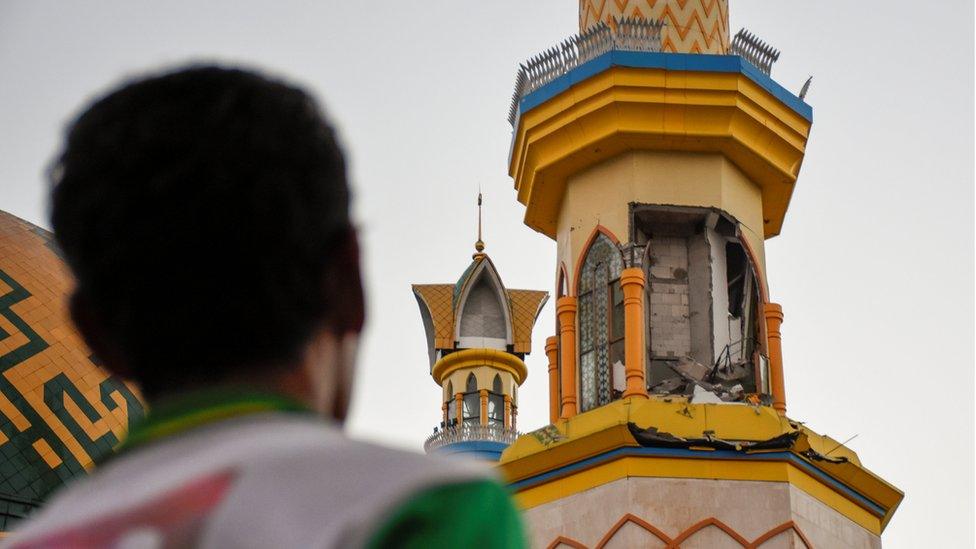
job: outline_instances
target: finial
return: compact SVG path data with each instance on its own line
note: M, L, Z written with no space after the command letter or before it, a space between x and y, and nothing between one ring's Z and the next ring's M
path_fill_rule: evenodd
M482 194L479 190L478 199L478 237L475 244L476 254L472 255L474 259L482 255L485 245L482 239Z

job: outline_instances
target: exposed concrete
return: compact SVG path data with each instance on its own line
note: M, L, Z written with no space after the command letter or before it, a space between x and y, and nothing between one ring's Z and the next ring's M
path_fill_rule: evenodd
M690 355L695 361L705 365L710 365L714 363L715 352L713 348L713 342L715 338L713 316L713 302L722 292L722 286L714 286L712 272L720 267L715 265L712 257L711 248L706 228L700 227L701 231L688 238L689 269L688 274L689 281L690 321L691 344Z
M755 317L757 293L754 267L737 237L739 225L732 218L713 209L635 203L631 205L632 225L630 232L633 243L626 246L644 247L643 264L648 281L645 297L647 301L647 378L649 390L657 394L672 393L691 394L693 388L689 383L676 383L674 367L690 361L707 369L708 376L691 376L707 390L714 391L725 401L741 400L748 393L755 393L754 357ZM734 290L735 300L729 293Z
M714 330L712 360L706 364L714 364L715 357L719 356L730 342L729 334L727 329L729 304L727 287L726 240L713 229L707 229L706 233L710 248L710 258L712 266L710 274L713 288L711 313Z
M676 359L691 354L690 304L688 243L686 238L679 236L667 236L651 235L649 246L649 283L651 290L649 307L651 311L650 328L650 344L652 357Z

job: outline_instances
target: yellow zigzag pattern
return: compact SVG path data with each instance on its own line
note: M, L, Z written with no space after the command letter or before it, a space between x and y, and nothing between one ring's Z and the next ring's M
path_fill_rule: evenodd
M635 17L644 19L663 20L666 24L662 36L662 50L671 52L725 54L729 48L728 0L580 0L579 9L580 31L584 30L602 21L613 26L615 20L621 17Z

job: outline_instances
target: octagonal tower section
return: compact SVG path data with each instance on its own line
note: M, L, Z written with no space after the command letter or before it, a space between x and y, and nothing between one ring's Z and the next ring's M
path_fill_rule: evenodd
M667 546L672 547L874 547L904 494L863 467L854 451L787 418L780 336L783 308L770 300L763 242L781 232L804 157L813 118L811 106L770 78L770 70L780 53L744 29L729 40L725 1L587 2L580 3L581 31L520 66L509 116L513 131L508 167L528 226L556 241L556 333L546 341L550 362L550 425L521 437L502 455L500 466L526 512L534 543L541 547ZM704 12L720 17L714 41L699 32ZM691 41L696 31L701 45L675 44L674 32Z

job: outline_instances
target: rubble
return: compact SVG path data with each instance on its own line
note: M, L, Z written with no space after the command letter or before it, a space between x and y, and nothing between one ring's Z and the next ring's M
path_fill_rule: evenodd
M724 403L723 399L719 397L717 393L705 389L699 384L694 384L692 397L690 402L695 403Z
M686 356L681 358L676 365L670 367L680 375L686 378L698 381L704 380L709 374L711 369L703 365L691 358Z
M801 431L791 431L766 440L756 441L730 441L715 437L713 431L704 431L701 438L691 438L687 439L658 429L652 426L641 428L631 421L627 427L637 443L644 447L687 448L693 449L704 448L719 450L729 450L749 453L793 449L800 435ZM816 459L826 458L808 449L805 454L809 454Z
M648 393L658 395L684 395L689 397L689 401L695 403L728 403L735 402L755 405L764 404L762 396L746 392L743 383L738 382L752 374L747 364L734 364L724 368L716 367L710 368L685 355L669 366L676 375L665 379L648 387Z

